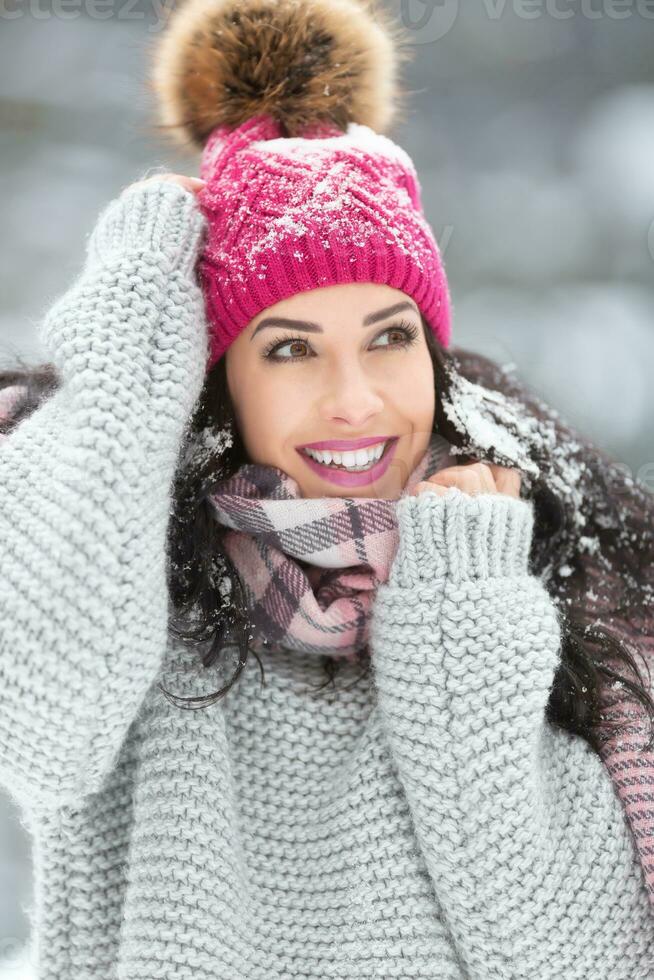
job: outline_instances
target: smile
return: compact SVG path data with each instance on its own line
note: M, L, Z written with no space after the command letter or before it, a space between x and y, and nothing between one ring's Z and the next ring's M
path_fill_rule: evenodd
M390 442L388 440L366 448L350 451L320 450L304 449L303 452L320 464L335 469L342 469L351 472L362 472L368 470L380 459Z
M398 441L398 436L371 446L351 451L319 450L302 449L298 451L309 467L324 479L341 487L356 487L372 483L380 478L386 471L395 453Z

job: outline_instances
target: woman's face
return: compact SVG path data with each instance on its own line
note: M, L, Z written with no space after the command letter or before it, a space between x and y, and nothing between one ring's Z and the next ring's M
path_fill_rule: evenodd
M433 426L435 406L434 373L417 305L407 294L386 285L350 282L298 293L267 308L255 317L225 352L227 380L240 434L250 461L278 467L297 481L302 497L340 496L396 499L428 446ZM330 453L321 460L308 458L306 446ZM370 463L368 451L362 455L359 442L384 455Z

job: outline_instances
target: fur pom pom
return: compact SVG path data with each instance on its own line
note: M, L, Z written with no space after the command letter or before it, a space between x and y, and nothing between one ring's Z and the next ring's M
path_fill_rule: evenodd
M175 141L189 148L202 148L208 136L218 124L234 128L255 115L267 112L281 122L286 136L299 136L307 123L332 122L344 131L350 122L363 123L379 133L389 128L404 97L397 80L399 63L406 57L400 43L404 35L385 11L375 8L374 0L187 0L172 13L164 34L151 45L147 83L157 103L160 128L168 131Z

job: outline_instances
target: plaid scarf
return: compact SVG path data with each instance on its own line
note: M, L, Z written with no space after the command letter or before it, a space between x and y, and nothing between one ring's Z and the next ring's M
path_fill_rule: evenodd
M398 544L398 529L394 499L337 497L301 498L297 482L278 467L252 463L244 465L209 497L218 521L232 529L224 534L224 549L239 573L246 592L254 634L250 644L257 653L270 644L288 649L355 660L356 652L367 646L369 619L377 586L387 579ZM419 481L455 461L450 456L451 445L439 434L433 433L428 448L407 481L401 496L407 495Z

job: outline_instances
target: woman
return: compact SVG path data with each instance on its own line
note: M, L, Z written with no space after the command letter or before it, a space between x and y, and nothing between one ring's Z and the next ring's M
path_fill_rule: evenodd
M163 174L130 186L99 216L81 276L47 313L40 331L52 362L4 377L7 410L0 464L4 586L1 603L0 779L17 801L34 838L36 957L43 977L245 977L642 978L650 975L654 944L647 815L618 773L649 763L652 696L640 669L651 644L652 499L514 380L480 357L450 348L449 293L438 249L422 213L417 179L408 155L376 131L389 123L396 53L389 25L356 3L238 1L182 6L156 50L153 75L165 122L202 147L202 180Z

